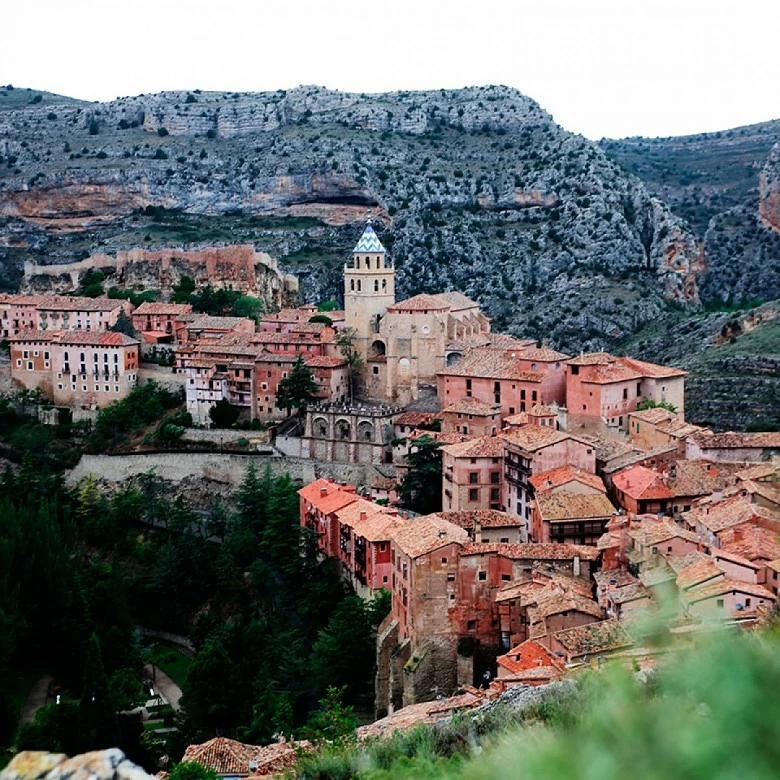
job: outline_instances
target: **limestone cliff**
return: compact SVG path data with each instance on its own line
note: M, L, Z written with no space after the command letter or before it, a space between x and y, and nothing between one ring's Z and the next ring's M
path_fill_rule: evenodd
M0 284L10 285L24 262L52 265L143 247L153 253L218 244L250 243L301 277L304 298L338 297L341 265L356 239L357 223L370 214L382 222L382 237L397 263L399 296L454 287L479 300L498 328L543 337L568 348L607 346L673 306L697 309L703 260L700 244L684 223L593 143L560 128L535 101L506 86L362 96L305 86L291 91L257 94L182 92L124 98L102 104L57 103L54 96L4 111L0 96Z
M767 162L761 172L759 180L760 184L759 195L759 212L763 224L776 232L780 232L780 142L774 146Z

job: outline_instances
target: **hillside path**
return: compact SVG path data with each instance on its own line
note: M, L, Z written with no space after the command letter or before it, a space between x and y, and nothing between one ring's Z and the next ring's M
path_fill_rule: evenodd
M36 711L46 704L48 696L49 686L53 679L53 675L47 674L39 678L32 687L28 694L23 707L20 721L22 725L32 722L33 721Z
M182 691L179 685L156 664L154 668L155 674L155 680L154 684L157 689L166 699L174 711L180 710L180 700L182 696ZM151 679L152 675L152 669L150 663L145 666L145 672Z

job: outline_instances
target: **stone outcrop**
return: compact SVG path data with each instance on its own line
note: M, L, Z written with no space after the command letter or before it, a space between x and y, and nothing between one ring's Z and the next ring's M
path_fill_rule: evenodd
M149 775L141 768L127 759L124 753L117 748L90 752L70 758L64 755L38 751L25 751L17 754L7 767L0 773L0 780L153 780L153 776Z
M568 349L605 347L660 315L670 304L696 310L703 262L700 244L684 223L593 143L560 128L535 101L505 86L363 96L304 86L295 90L254 94L180 92L124 98L101 104L51 103L54 98L0 114L1 154L12 163L0 166L0 266L34 261L43 266L142 246L156 253L173 244L165 237L177 234L182 251L204 246L215 235L232 234L226 243L250 243L301 277L304 299L338 298L341 290L339 267L354 243L357 227L349 223L376 216L398 269L398 297L452 288L477 300L498 329L545 338ZM149 216L149 207L164 207L167 219Z
M46 293L65 293L74 291L79 285L81 276L89 269L99 269L109 276L109 283L128 289L139 291L157 289L167 296L184 275L193 278L199 287L207 285L217 288L229 288L261 298L268 307L281 307L293 303L298 289L297 278L279 271L277 262L266 253L257 253L253 245L239 245L187 250L174 247L157 250L149 250L137 247L127 251L117 251L115 255L93 254L83 260L64 264L41 265L32 261L25 262L23 290L31 292Z
M767 162L761 172L759 179L759 213L763 224L776 232L780 232L780 142L774 146Z

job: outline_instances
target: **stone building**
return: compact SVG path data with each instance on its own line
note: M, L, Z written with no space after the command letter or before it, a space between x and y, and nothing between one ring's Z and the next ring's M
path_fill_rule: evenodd
M109 331L50 331L28 331L9 338L12 380L18 385L30 389L40 388L55 404L93 408L105 406L113 401L122 399L137 385L140 341L120 333Z
M301 457L312 459L353 463L388 463L392 461L393 417L398 413L398 409L382 405L378 406L334 404L327 404L307 409L303 435L301 439Z
M490 330L489 320L483 315L475 302L456 292L447 292L436 295L419 295L402 302L395 301L395 269L373 228L368 224L353 251L351 262L344 266L345 327L354 330L356 347L364 361L363 384L365 396L373 399L405 404L417 398L426 388L435 389L437 372L444 368L450 343L466 338L488 334Z
M503 441L497 437L483 437L455 444L446 445L441 448L442 454L443 488L442 507L448 511L486 509L503 510Z

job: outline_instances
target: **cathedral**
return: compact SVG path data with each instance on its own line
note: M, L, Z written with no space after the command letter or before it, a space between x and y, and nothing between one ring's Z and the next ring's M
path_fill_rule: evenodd
M425 394L435 392L438 372L444 369L472 347L489 344L490 323L476 303L458 292L418 295L400 302L395 301L395 268L369 221L353 252L351 260L344 268L345 326L354 330L355 344L364 362L363 377L364 395L372 400L404 406Z

